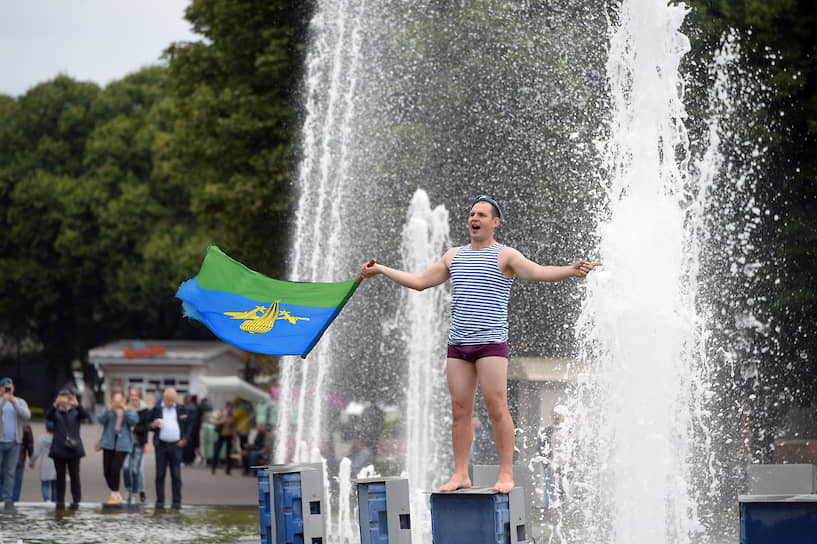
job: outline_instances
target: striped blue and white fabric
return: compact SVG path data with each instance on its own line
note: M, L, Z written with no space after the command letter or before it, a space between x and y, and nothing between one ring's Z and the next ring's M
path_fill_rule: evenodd
M466 245L458 250L451 263L450 272L453 287L452 316L448 341L452 345L471 345L501 343L508 341L508 330L507 307L513 279L506 278L501 272L498 265L498 255L503 245L498 243L488 248L474 250Z

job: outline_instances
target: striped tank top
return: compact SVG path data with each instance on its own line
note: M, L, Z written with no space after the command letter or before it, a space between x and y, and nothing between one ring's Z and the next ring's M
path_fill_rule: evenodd
M455 255L450 266L450 273L453 289L450 326L448 343L452 345L471 345L500 343L508 341L508 330L507 307L513 279L506 278L498 268L498 253L504 245L497 243L490 247L478 250L471 249L467 245L460 248Z

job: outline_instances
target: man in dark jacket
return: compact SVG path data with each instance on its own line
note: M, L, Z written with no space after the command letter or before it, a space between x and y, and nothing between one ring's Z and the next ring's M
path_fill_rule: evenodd
M176 402L177 394L174 388L167 388L164 392L162 402L151 410L149 421L150 427L154 433L153 442L155 451L156 467L156 508L164 508L164 484L167 468L170 468L172 487L172 508L181 508L181 489L182 485L181 474L182 448L190 439L191 431L190 418L184 406Z

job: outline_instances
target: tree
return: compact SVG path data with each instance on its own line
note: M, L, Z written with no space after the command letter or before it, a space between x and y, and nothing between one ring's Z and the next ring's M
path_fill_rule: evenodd
M62 76L36 87L5 108L0 126L0 219L7 234L0 242L0 329L4 339L38 352L56 368L67 371L73 361L86 361L88 349L117 337L172 336L185 326L173 292L200 258L203 241L196 236L196 222L190 210L190 199L184 188L170 183L164 169L154 167L153 155L160 155L167 139L166 129L172 125L173 110L167 98L167 71L162 67L146 68L103 89Z
M168 169L175 182L191 189L193 211L207 229L212 241L257 268L271 274L281 274L287 248L285 230L292 201L290 184L297 119L295 103L303 48L300 41L306 24L307 2L261 1L195 0L186 10L186 17L207 41L174 44L167 50L175 105L179 115L169 139Z
M697 49L704 49L703 44L716 42L729 29L735 29L740 39L743 69L757 77L759 85L772 89L772 97L764 107L767 111L766 122L757 124L755 137L768 143L765 178L758 188L758 202L782 221L768 226L763 236L766 242L761 252L774 271L761 288L769 298L768 309L776 337L784 339L769 356L763 374L769 378L772 396L782 394L794 403L807 404L817 395L817 330L812 317L817 309L817 218L814 212L817 201L817 66L815 59L817 44L811 35L817 21L817 14L809 2L798 0L771 3L760 0L692 0L691 27L700 29L695 34Z

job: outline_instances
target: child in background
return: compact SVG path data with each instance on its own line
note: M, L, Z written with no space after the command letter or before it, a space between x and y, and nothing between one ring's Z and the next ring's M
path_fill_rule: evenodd
M30 468L34 469L37 459L41 456L43 456L40 467L41 476L40 474L42 495L45 502L56 502L56 469L53 461L48 455L51 448L53 437L53 431L54 425L53 421L46 421L46 433L38 437L35 445L34 452L30 460Z

